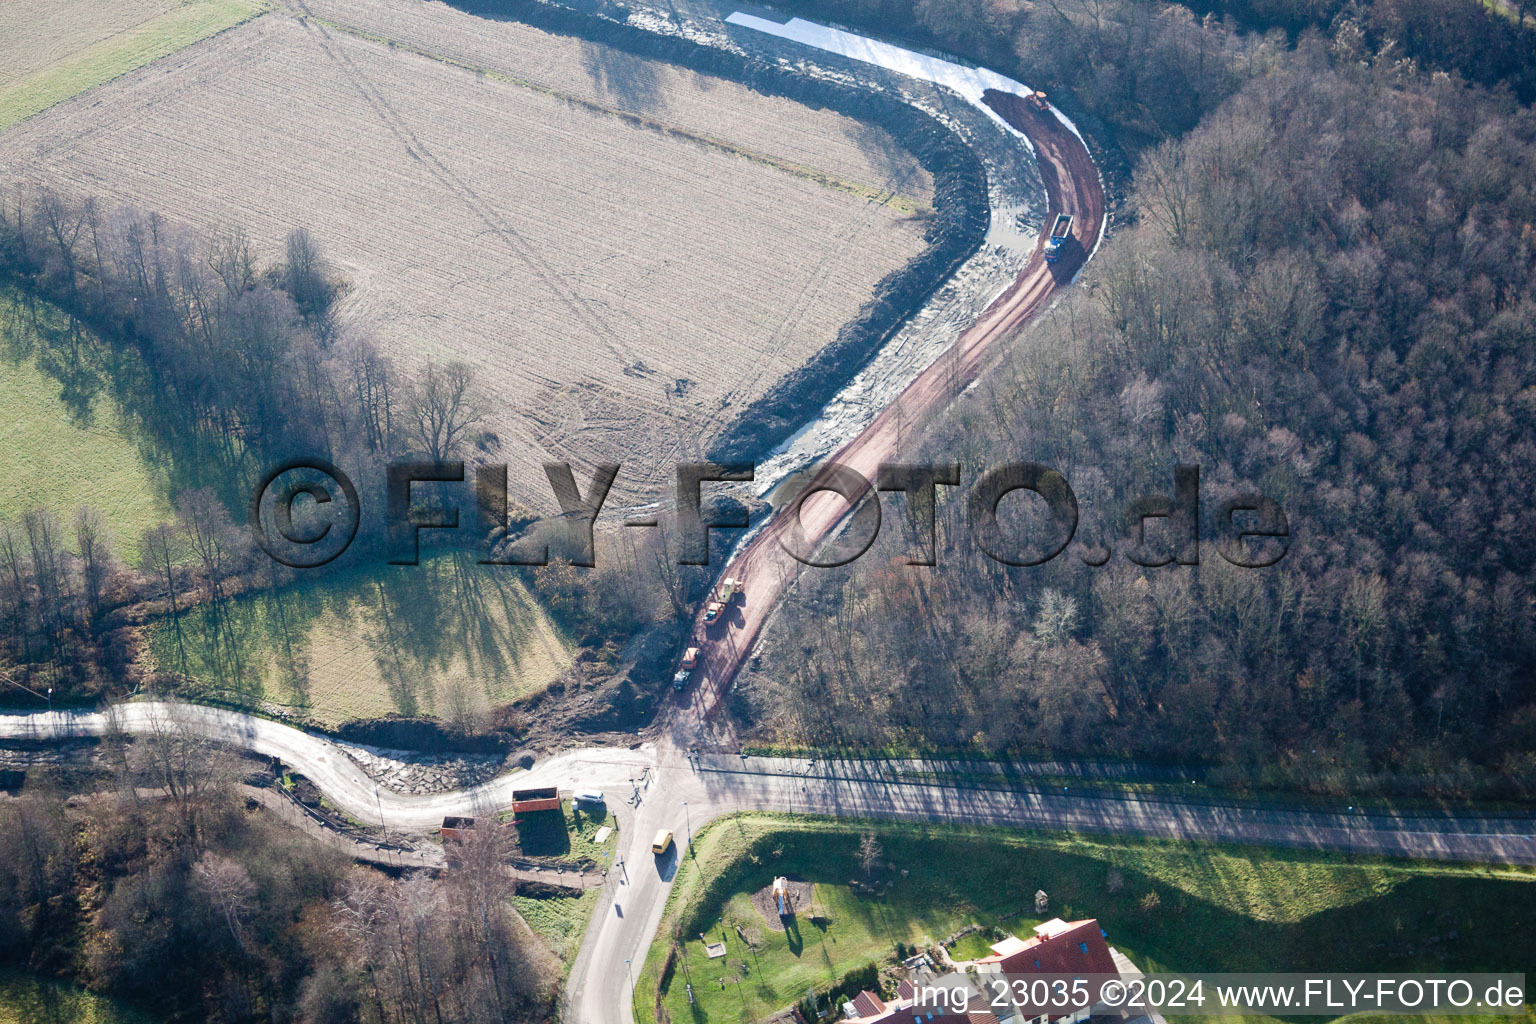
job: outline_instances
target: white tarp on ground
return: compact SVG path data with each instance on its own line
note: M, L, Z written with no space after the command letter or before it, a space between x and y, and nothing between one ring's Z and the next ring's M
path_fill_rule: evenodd
M952 89L981 110L1015 136L1025 138L982 101L983 93L989 89L1027 97L1035 91L1013 79L985 68L973 68L856 34L798 18L783 24L740 12L734 12L725 19L726 23L748 28L797 42ZM1072 122L1052 106L1052 113L1081 138Z

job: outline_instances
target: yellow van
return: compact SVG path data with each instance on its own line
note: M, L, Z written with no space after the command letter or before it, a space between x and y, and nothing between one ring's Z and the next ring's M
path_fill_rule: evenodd
M672 830L662 829L657 832L655 836L651 847L653 854L660 855L666 853L671 846L674 838Z

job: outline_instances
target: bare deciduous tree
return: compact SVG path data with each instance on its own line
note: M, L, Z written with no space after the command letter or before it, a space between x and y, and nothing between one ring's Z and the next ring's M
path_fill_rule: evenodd
M420 451L438 461L450 459L459 453L471 430L483 421L487 410L477 389L472 366L455 360L442 365L429 359L412 383L408 410L412 439Z
M76 513L74 522L77 550L81 565L81 583L83 588L87 616L93 620L100 613L109 579L113 571L113 563L107 534L99 514L88 508L80 508Z
M204 852L194 865L192 872L193 884L208 900L211 906L224 922L238 949L244 954L246 947L243 932L246 920L258 895L256 886L243 866L228 857L212 852Z
M872 877L875 870L878 866L883 855L883 849L876 835L872 830L861 835L857 851L857 858L860 866L866 874Z
M177 518L193 554L201 564L203 580L210 602L217 602L224 597L223 583L237 567L247 548L244 534L236 530L224 505L210 489L204 488L183 493L176 502Z
M169 525L161 523L144 531L140 546L140 568L144 574L164 585L168 597L171 620L175 637L181 671L185 673L187 669L187 658L178 601L176 572L183 548L183 537Z
M160 791L176 811L181 841L195 848L201 848L200 814L209 804L226 796L240 775L241 767L237 757L216 745L196 718L200 712L194 708L178 704L157 704L144 711L148 725L131 748L130 764L137 780Z

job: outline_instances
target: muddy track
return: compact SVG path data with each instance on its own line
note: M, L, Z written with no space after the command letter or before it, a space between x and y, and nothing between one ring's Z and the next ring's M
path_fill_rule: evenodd
M897 459L901 437L933 421L983 371L1007 339L1073 281L1100 239L1104 224L1105 198L1098 169L1082 140L1051 111L1039 111L1020 96L988 90L983 101L1033 143L1049 201L1048 225L1059 211L1073 215L1074 241L1054 264L1047 264L1039 249L1011 286L859 435L839 450L827 463L847 466L872 481L880 463ZM704 623L702 609L694 622L691 642L701 648L701 658L690 685L661 725L662 735L681 748L697 745L710 728L707 720L718 707L779 600L804 567L779 545L792 526L782 508L763 530L732 559L723 573L744 580L745 592L713 625ZM822 494L805 501L800 522L810 545L829 537L846 516L849 505L834 495Z
M306 807L293 798L270 787L242 785L239 792L250 802L261 807L276 820L359 862L396 872L423 870L437 872L447 865L447 847L437 847L423 840L419 833L400 833L392 843L389 838L349 832ZM517 859L502 865L506 875L514 880L574 892L603 887L607 873L599 870L585 871ZM148 796L158 796L157 791L149 791Z

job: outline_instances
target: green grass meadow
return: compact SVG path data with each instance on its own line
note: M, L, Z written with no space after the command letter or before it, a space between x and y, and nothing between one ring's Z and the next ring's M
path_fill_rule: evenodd
M563 800L560 816L551 811L519 815L516 829L517 855L553 865L563 865L578 870L585 867L589 870L606 868L611 864L618 845L618 820L605 808L599 812L586 806L578 807L570 800ZM611 829L601 844L596 842L597 834L605 827ZM503 822L514 818L509 809L501 814Z
M261 0L189 0L179 7L64 57L0 91L0 131L72 97L182 49L202 39L253 18L268 8Z
M462 722L548 685L570 663L575 651L517 576L476 565L473 556L458 553L423 559L420 566L369 565L226 601L220 607L202 604L156 622L150 630L150 650L157 670L185 675L188 696L299 716L327 725L394 714Z
M541 897L518 895L513 898L514 905L529 926L562 961L562 974L568 974L578 952L586 929L601 894L601 889L590 889L577 894Z
M45 372L41 360L53 358L59 347L32 344L19 326L17 314L9 304L0 302L0 448L5 454L5 473L0 475L0 517L13 523L34 506L49 509L68 528L76 509L86 505L101 514L111 534L115 555L127 564L135 561L141 532L170 515L165 475L146 460L139 445L123 426L123 418L116 403L102 386L77 386L68 372ZM52 313L41 318L39 331L61 331ZM97 352L102 346L90 342L84 347Z
M1042 888L1050 895L1050 916L1098 919L1113 945L1146 970L1215 971L1523 971L1536 966L1536 872L1337 856L1298 851L890 823L860 823L749 813L719 819L698 835L678 871L662 928L636 984L636 1020L653 1024L659 982L662 1006L673 1022L753 1022L792 1005L813 988L825 991L850 971L893 956L897 943L929 946L974 923L988 930L961 940L949 953L958 960L984 955L993 927L1027 936L1035 923L1032 894ZM748 897L779 873L814 882L814 901L781 932L770 929ZM876 832L886 863L874 876L890 886L878 895L860 895L847 883L866 878L856 855L864 831ZM728 944L725 958L708 959L698 933ZM676 961L663 976L674 934L680 939ZM696 1002L690 1007L684 987L690 980Z

